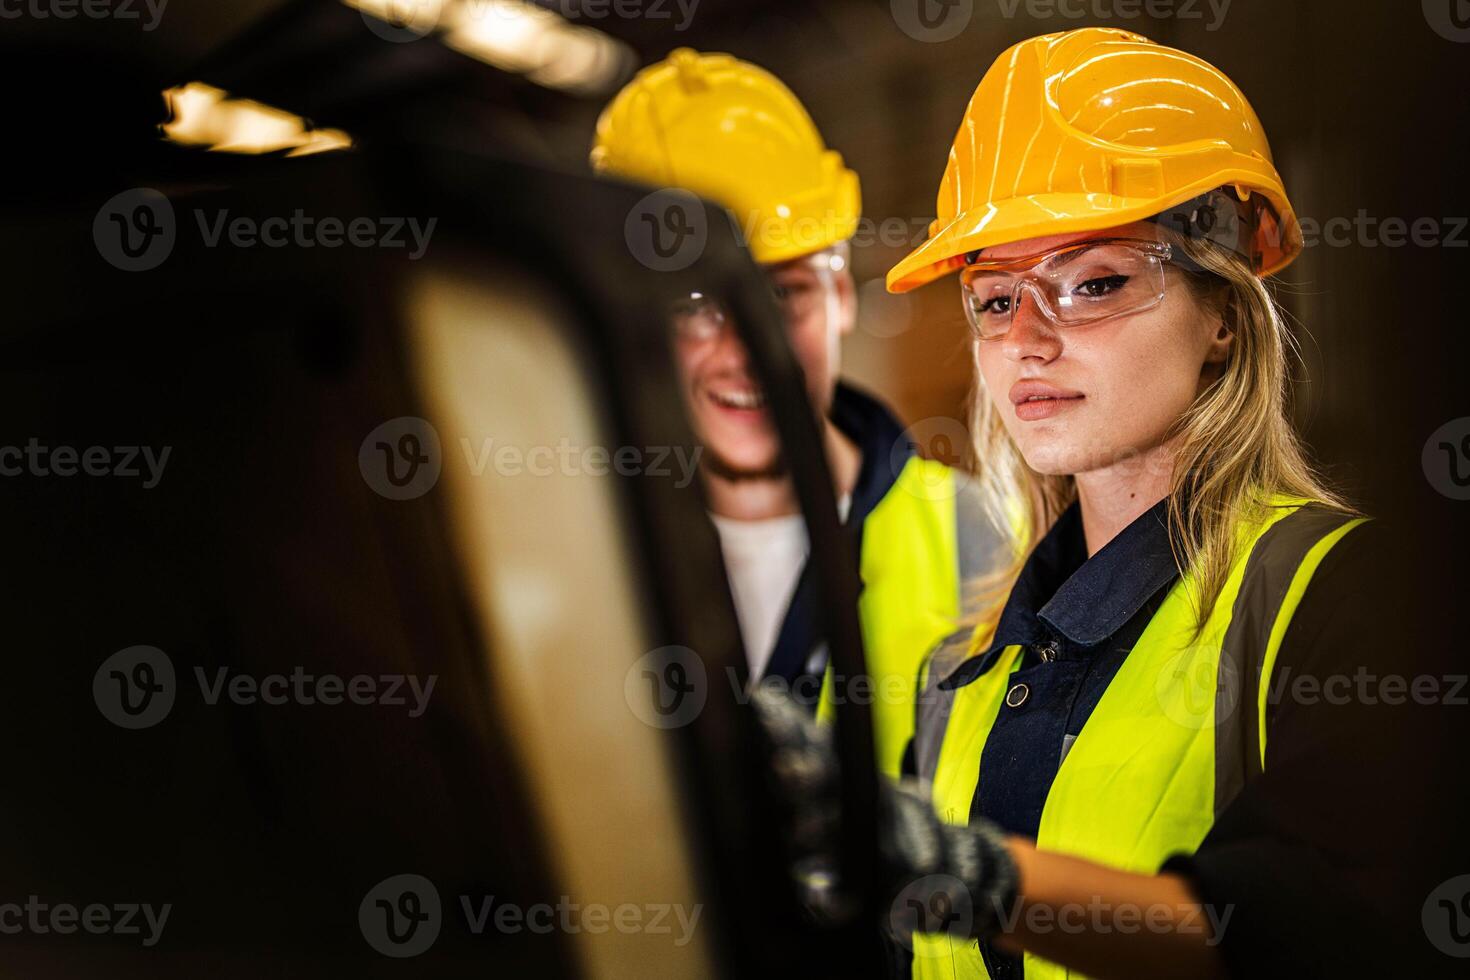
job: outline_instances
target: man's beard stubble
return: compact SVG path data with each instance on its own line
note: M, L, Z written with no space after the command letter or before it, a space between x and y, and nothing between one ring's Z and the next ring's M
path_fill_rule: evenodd
M789 478L790 472L783 454L778 454L770 466L761 468L743 467L734 464L706 446L702 464L710 475L734 483L751 482L767 480L777 480Z

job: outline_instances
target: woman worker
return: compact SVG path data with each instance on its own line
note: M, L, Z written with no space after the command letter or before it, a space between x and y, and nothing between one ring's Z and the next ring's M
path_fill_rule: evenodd
M1301 250L1299 229L1258 120L1237 86L1205 61L1120 30L1086 29L1028 39L1002 54L974 92L947 163L930 238L889 272L888 288L899 293L956 272L977 368L973 429L982 480L996 524L1011 529L1016 563L989 583L991 614L929 658L909 766L934 817L900 794L887 823L885 853L910 890L893 908L915 910L912 967L915 977L1212 976L1303 975L1289 966L1299 954L1327 973L1329 957L1361 946L1349 923L1355 899L1338 874L1327 796L1312 796L1314 774L1353 772L1322 717L1273 692L1272 678L1332 670L1333 658L1361 650L1344 615L1368 602L1368 543L1377 534L1314 475L1286 418L1289 336L1264 282ZM1340 941L1301 933L1320 920L1342 927Z

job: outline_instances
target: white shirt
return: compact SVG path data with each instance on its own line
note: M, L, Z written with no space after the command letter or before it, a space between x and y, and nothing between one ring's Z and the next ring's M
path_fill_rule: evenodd
M770 659L809 551L809 538L803 517L799 514L759 520L739 520L710 514L720 537L727 574L745 648L750 677L761 678ZM844 521L850 508L850 496L844 496L839 503L839 513Z

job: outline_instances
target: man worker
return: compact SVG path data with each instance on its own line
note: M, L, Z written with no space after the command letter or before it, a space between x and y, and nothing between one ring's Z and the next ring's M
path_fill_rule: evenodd
M822 436L846 531L853 536L862 586L859 602L879 770L895 778L912 731L915 683L923 657L958 624L964 583L982 569L996 545L963 474L916 454L896 417L877 400L838 380L841 340L856 324L856 292L848 251L860 214L859 179L825 143L809 115L791 91L769 72L726 54L703 54L684 48L640 72L610 103L599 118L591 160L597 172L656 187L679 188L728 207L754 258L770 277ZM730 582L752 680L779 680L822 717L830 710L825 641L816 618L817 596L808 565L808 535L780 443L744 347L730 328L729 315L718 301L696 292L671 310L674 350L693 430L702 444L701 471Z

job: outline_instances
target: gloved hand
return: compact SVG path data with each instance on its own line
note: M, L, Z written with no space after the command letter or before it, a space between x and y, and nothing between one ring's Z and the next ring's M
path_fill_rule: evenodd
M943 824L920 796L908 788L881 779L879 820L880 884L890 902L889 927L905 941L913 932L949 932L969 938L991 935L1016 901L1017 870L1000 829L987 821L972 821L967 827ZM773 686L758 685L751 699L770 747L771 770L787 813L787 839L791 850L792 870L810 912L819 918L834 917L851 904L836 873L841 815L837 763L830 726L816 724L807 709Z

